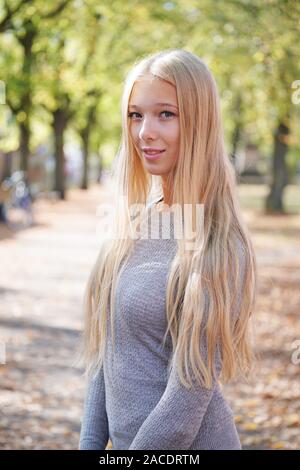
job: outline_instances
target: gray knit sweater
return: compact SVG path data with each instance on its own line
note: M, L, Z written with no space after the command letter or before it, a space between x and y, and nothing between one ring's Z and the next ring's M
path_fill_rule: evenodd
M233 413L222 393L219 383L215 382L214 386L210 391L198 385L194 390L188 390L182 385L174 367L168 377L167 368L172 350L170 334L163 348L162 341L167 325L165 298L167 277L171 262L175 254L177 242L174 238L174 223L171 223L171 239L164 239L161 231L162 221L161 214L157 210L156 215L159 221L159 230L158 239L140 239L135 241L134 250L129 259L122 267L118 277L115 317L115 351L113 355L110 325L108 321L108 341L103 366L95 378L90 380L86 388L79 446L80 450L96 449L104 451L110 437L114 449L174 450L203 449L242 449L234 422ZM203 334L201 348L204 355L207 351L205 338ZM221 366L219 353L216 357L216 368L219 374ZM243 261L242 251L239 260Z

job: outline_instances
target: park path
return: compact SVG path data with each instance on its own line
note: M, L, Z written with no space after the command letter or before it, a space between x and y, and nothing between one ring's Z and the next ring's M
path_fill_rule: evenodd
M0 284L0 339L6 343L6 364L0 366L1 389L0 449L76 449L78 445L84 388L82 370L74 366L73 360L82 326L82 299L87 278L97 253L96 226L96 206L107 198L107 191L95 184L89 191L69 190L66 201L39 200L34 204L35 226L12 233L2 225L0 231L0 257L1 261Z
M78 445L84 390L82 371L72 363L82 325L82 299L87 278L97 253L96 222L96 209L98 204L109 199L108 187L93 185L89 191L69 190L66 201L52 201L40 200L35 203L35 226L13 234L0 224L0 297L0 341L6 341L7 363L0 366L0 402L2 412L0 418L0 449L76 449ZM300 449L300 396L299 365L294 364L291 358L293 341L300 340L300 236L300 216L280 217L266 217L254 211L244 211L252 233L259 265L259 291L257 311L257 351L261 356L260 367L254 379L248 383L237 382L223 387L234 413L243 448Z

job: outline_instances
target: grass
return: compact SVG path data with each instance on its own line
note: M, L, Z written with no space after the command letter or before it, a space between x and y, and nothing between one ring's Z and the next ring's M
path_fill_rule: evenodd
M265 200L269 191L269 187L267 185L239 184L238 187L238 192L242 208L263 211L264 207ZM284 205L286 212L294 214L296 213L300 214L300 185L289 185L285 188L283 198Z

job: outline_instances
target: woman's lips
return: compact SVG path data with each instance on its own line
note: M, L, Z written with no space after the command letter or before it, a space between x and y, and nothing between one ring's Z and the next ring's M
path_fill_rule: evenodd
M150 160L154 160L160 157L165 151L166 150L163 150L155 153L151 152L150 154L150 152L148 153L147 151L143 151L143 154L146 159Z

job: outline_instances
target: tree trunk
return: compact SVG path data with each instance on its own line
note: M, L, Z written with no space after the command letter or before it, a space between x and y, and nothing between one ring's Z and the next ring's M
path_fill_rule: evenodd
M95 101L88 109L86 124L86 126L82 129L80 133L83 145L82 152L83 150L83 174L81 186L81 189L88 189L88 165L89 161L90 139L91 131L95 121L96 112L97 108L97 101Z
M235 166L236 164L236 153L239 142L240 141L241 131L242 128L240 122L236 123L235 127L233 131L232 140L232 159Z
M29 156L30 152L29 145L30 133L29 124L27 120L23 122L19 125L20 131L20 169L25 172L27 173L28 171Z
M235 125L232 136L232 152L231 154L232 158L232 162L235 168L236 168L236 153L238 145L240 141L242 128L241 116L242 100L240 95L238 94L237 99L236 97L235 107L233 111L233 115L235 120Z
M281 121L274 135L274 148L272 162L272 180L269 193L266 199L265 208L267 212L280 213L284 213L283 196L284 189L288 182L288 173L287 169L286 156L288 149L288 145L289 127Z
M89 144L90 130L88 125L81 133L82 144L83 160L83 172L81 185L81 189L87 190L88 188L88 171L89 151Z
M32 66L35 60L35 54L32 52L33 46L37 33L36 27L32 21L28 20L24 24L25 31L18 34L16 36L23 49L24 53L22 68L22 91L19 110L23 112L26 118L20 123L20 169L28 173L29 156L30 152L29 148L30 138L30 114L32 106L32 86L31 82Z
M55 144L55 156L56 160L55 175L55 186L54 190L58 192L61 199L65 199L65 158L63 146L64 142L64 133L66 129L68 121L68 116L67 112L63 109L57 109L53 114L53 125Z

